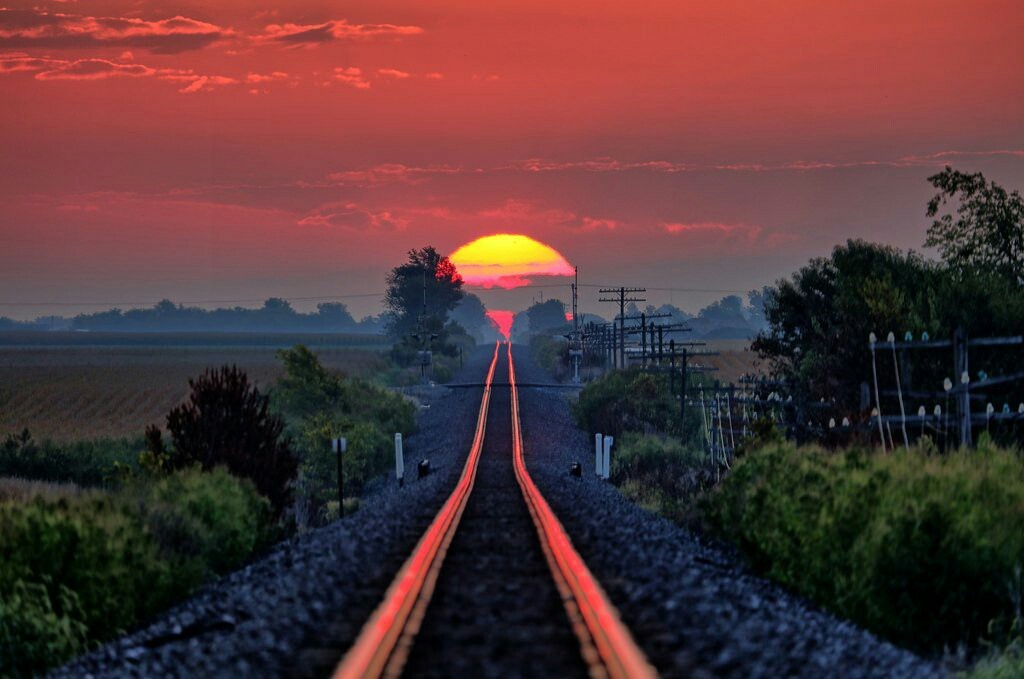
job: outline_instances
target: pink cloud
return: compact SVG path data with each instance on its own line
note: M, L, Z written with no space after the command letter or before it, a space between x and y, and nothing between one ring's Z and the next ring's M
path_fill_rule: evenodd
M436 166L418 167L395 163L385 163L375 166L362 169L337 172L328 175L328 180L334 182L367 186L374 186L401 183L411 184L421 181L423 177L430 175L446 174L451 175L463 172L460 168L440 165Z
M409 220L390 210L377 210L364 207L352 202L340 204L329 204L323 206L296 221L301 226L340 227L363 231L367 229L376 230L397 231L404 230L409 224Z
M99 17L62 13L51 13L37 9L27 10L0 9L0 47L78 48L117 46L142 48L161 53L175 53L204 47L231 34L231 30L206 22L181 16L157 20L147 20L135 17Z
M204 91L210 91L218 86L236 84L240 81L232 78L221 76L197 76L190 84L178 90L179 93L188 94Z
M353 24L343 19L317 24L297 24L291 23L266 25L264 34L257 37L258 40L279 42L296 45L314 45L338 40L371 38L386 36L395 37L421 34L424 30L418 26L389 24Z
M359 89L369 89L372 85L363 76L361 69L356 67L339 67L334 69L333 79Z
M253 72L248 73L245 79L245 82L250 83L266 83L275 81L286 80L291 76L288 73L279 71L275 71L269 74L251 73Z
M444 78L444 74L439 72L428 72L423 76L427 79L436 80L440 80Z
M406 79L411 77L410 73L396 69L390 68L377 69L377 73L380 75L397 79Z
M103 59L81 59L79 60L59 63L49 70L45 70L36 74L35 78L39 80L100 80L115 77L145 77L154 75L157 70L140 64L126 64L114 62Z

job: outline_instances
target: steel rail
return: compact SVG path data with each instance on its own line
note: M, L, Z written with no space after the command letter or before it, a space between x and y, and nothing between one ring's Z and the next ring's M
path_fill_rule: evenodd
M334 679L352 679L366 677L395 676L400 674L433 592L445 555L455 533L473 487L484 440L493 379L498 357L499 344L497 342L485 383L472 446L462 473L456 487L392 582L384 598L362 629L358 637L333 674Z
M589 667L591 676L606 676L616 679L657 677L656 672L635 642L601 587L573 546L568 535L530 476L525 464L517 387L510 342L508 346L509 378L511 392L514 466L516 477L538 532L540 541L581 647L582 654Z
M393 581L384 597L333 674L334 679L350 679L400 675L418 633L438 579L443 562L473 488L486 432L486 423L500 343L496 347L485 383L473 443L458 484ZM513 438L513 461L516 478L531 516L552 575L581 648L581 654L592 677L631 678L654 678L656 673L621 621L617 612L572 545L570 539L527 472L524 459L518 395L510 343L508 346L509 373Z

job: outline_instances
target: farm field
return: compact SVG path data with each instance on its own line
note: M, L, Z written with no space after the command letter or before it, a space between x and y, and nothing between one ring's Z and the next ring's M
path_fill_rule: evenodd
M178 344L114 346L5 346L0 338L0 436L28 429L34 438L61 441L86 438L138 436L151 423L162 424L167 412L185 398L188 392L188 380L207 368L236 363L262 388L269 386L282 372L276 346L244 346L245 336L235 336L236 346L207 346ZM365 348L313 346L325 366L356 376L369 377L387 369L390 363L380 352Z
M761 372L760 361L756 353L749 349L750 340L742 339L731 339L727 340L708 340L706 349L710 351L717 351L720 355L700 359L701 364L717 368L718 370L709 374L712 379L716 379L724 383L737 381L742 375Z

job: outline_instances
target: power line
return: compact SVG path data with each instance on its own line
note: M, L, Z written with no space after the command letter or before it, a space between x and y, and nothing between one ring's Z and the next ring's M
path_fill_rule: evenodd
M92 302L70 301L0 301L0 306L7 307L79 307L154 306L165 299L144 301L98 301ZM376 297L382 297L386 294L382 292L355 293L338 295L280 297L271 295L270 297L292 302L340 300ZM467 290L492 292L507 292L526 289L571 288L572 282L563 284L532 284L510 288L482 286L463 286ZM264 302L269 297L260 298L228 299L187 300L175 302L180 305L229 304L255 303ZM647 291L662 291L692 293L746 293L746 290L731 289L648 287ZM600 289L614 287L597 284L581 284L577 287Z

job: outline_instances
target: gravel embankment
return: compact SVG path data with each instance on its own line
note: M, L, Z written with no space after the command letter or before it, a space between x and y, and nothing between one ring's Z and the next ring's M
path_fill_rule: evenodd
M648 657L663 676L748 677L936 677L945 674L939 666L886 643L848 622L842 621L779 586L753 575L729 555L702 543L687 531L630 503L609 484L595 479L593 435L579 430L572 417L568 401L575 393L563 389L521 388L520 395L527 467L596 578L600 581ZM514 348L518 382L549 383L551 378L531 361L525 347ZM573 461L581 461L585 473L581 480L567 474Z
M363 499L359 511L349 517L276 546L266 557L201 589L195 597L169 610L148 626L77 659L51 673L56 677L262 677L327 675L381 599L386 588L455 483L470 446L482 390L475 388L452 389L423 387L412 390L424 406L419 415L419 432L405 440L406 487L398 489L393 476L374 485ZM494 350L489 346L473 355L455 381L481 381ZM416 462L428 456L435 471L423 480L416 480Z

